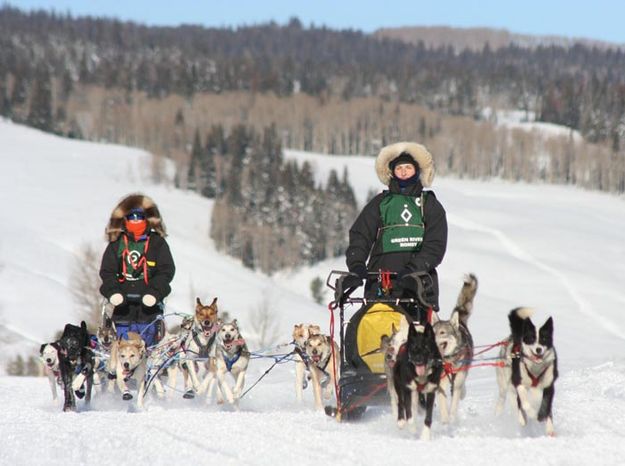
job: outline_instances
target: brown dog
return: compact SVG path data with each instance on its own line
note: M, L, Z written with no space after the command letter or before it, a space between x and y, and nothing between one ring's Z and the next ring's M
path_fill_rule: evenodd
M199 297L196 300L196 307L193 322L184 346L185 350L181 365L185 384L185 392L183 397L189 399L194 398L196 393L201 393L208 389L208 400L210 397L216 374L215 357L215 343L217 332L219 328L217 298L215 297L210 305L203 305ZM204 380L200 381L198 371L201 366L205 368Z
M133 397L130 393L126 382L131 379L135 380L138 388L137 403L138 408L142 408L145 391L145 386L144 382L147 369L146 349L145 344L140 335L134 332L128 332L127 339L117 339L113 344L111 348L111 357L109 361L109 373L114 373L117 377L109 385L109 390L112 391L115 381L122 394L123 400L131 400Z
M303 389L307 387L307 377L309 374L309 360L305 353L306 349L306 343L311 335L321 335L321 330L319 325L311 324L304 324L303 323L294 325L293 333L292 333L295 355L295 370L296 374L295 383L296 399L301 402L303 397Z
M313 385L316 409L323 409L321 389L324 389L324 398L329 400L335 389L335 384L338 380L339 376L339 366L338 362L339 354L339 349L337 344L332 342L329 336L323 335L311 335L306 343L306 354L309 359L309 368Z

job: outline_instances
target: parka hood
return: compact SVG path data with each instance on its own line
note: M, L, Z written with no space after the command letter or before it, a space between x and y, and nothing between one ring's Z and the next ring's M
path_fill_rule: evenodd
M421 184L425 187L431 187L433 181L435 170L432 156L426 148L421 144L410 142L400 142L383 147L376 158L375 167L376 172L381 182L389 187L392 177L392 173L389 167L389 163L401 154L405 152L411 156L419 167Z
M166 229L157 206L151 198L140 193L135 193L124 197L113 210L105 230L106 237L109 242L116 241L124 230L124 217L133 209L140 208L144 210L147 222L147 227L157 233L162 237L166 237Z

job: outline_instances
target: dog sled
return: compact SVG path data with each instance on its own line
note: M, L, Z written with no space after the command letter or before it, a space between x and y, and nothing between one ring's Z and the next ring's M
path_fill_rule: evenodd
M141 300L141 295L137 294L127 294L125 297L125 306L124 313L120 315L113 314L113 320L118 338L127 339L129 331L139 334L148 348L157 345L162 339L166 332L165 323L162 317L164 313L164 305L161 301L155 305L153 313L149 316L143 315L144 309ZM104 303L102 313L104 317L106 303ZM142 318L138 317L142 314Z
M326 406L325 413L340 420L355 420L360 418L369 406L389 406L390 398L387 388L387 377L385 369L385 353L381 347L383 336L390 337L394 329L405 328L416 320L431 319L431 308L423 294L423 288L420 284L417 298L395 298L389 293L388 286L392 287L391 278L396 274L388 273L369 273L370 279L377 278L375 286L364 294L374 297L351 298L351 290L342 290L342 279L347 276L346 272L334 270L327 276L326 285L334 291L335 299L330 305L331 312L338 309L339 319L339 327L340 375L337 389L337 407ZM360 306L348 319L346 306Z

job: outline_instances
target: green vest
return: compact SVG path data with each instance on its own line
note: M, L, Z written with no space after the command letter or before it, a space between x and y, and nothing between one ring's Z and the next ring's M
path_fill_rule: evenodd
M425 193L422 193L420 197L414 197L401 194L391 194L384 197L380 204L380 212L382 223L379 234L382 240L382 253L407 252L415 252L420 250L423 240L425 227L423 221L423 207L425 200Z

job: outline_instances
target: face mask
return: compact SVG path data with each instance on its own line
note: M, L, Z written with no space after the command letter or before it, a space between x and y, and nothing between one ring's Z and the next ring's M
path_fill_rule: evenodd
M145 233L147 226L147 220L135 221L131 221L125 220L125 227L127 232L133 235L135 240L137 240Z

